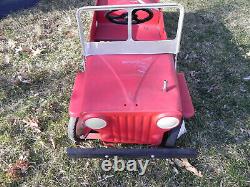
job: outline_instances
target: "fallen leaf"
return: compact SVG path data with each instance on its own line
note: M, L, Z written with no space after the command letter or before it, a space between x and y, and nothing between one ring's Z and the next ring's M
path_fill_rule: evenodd
M203 177L203 176L200 171L198 171L195 167L191 165L187 159L174 159L174 161L177 166L182 168L183 167L187 170L191 172L195 175L199 177Z
M104 178L97 181L97 183L99 183L108 179L114 177L114 175L107 175L109 176L104 176Z
M8 46L10 49L14 49L16 46L16 44L15 46L16 42L10 39L8 41Z
M22 47L20 46L19 46L15 48L15 54L17 54L22 51Z
M72 24L72 21L70 17L71 16L67 16L66 18L65 16L65 24L69 26L73 25Z
M33 58L34 57L38 55L41 54L42 50L41 51L38 47L36 50L32 50L31 55L32 53Z
M29 127L35 131L35 132L40 133L41 133L41 131L38 124L38 120L36 119L29 119L29 118L27 120L23 120L23 122L26 124L25 127Z
M20 168L22 173L23 173L27 172L29 164L28 161L24 160L17 160L16 165L16 167Z
M31 52L32 54L32 49L28 47L22 47L22 52L25 52L30 54Z
M35 25L34 29L33 33L34 32L37 37L40 37L42 34L42 29L40 25Z
M13 180L17 180L21 178L22 176L22 174L20 168L14 166L10 166L7 171L7 174L6 175Z
M21 52L26 53L33 56L34 57L38 55L43 51L38 48L34 50L30 47L25 47L17 46L19 47L15 48L15 53L17 54Z
M17 76L19 80L23 83L30 84L32 82L28 79L27 79L20 75Z
M17 85L21 83L28 84L32 83L31 82L31 81L28 76L28 75L24 73L20 73L17 75L15 75L12 81L13 83Z
M7 53L6 55L5 53L3 64L7 64L6 65L10 63L10 58Z
M11 164L8 169L7 172L7 176L11 178L13 180L17 180L24 176L24 175L27 171L29 166L29 162L26 160L17 160L15 164Z
M64 35L68 38L73 38L75 35L76 34L72 31L68 31L64 32Z
M5 41L7 40L6 37L0 35L0 40Z
M27 151L23 151L21 155L19 156L19 160L27 160L30 155L30 151L28 149Z

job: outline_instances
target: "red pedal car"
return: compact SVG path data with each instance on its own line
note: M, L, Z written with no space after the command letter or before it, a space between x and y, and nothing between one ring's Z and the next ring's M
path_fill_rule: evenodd
M77 18L81 43L83 50L84 61L83 63L84 71L77 74L69 107L70 119L68 126L68 137L75 142L91 139L99 139L105 143L143 144L152 146L154 148L136 148L132 149L124 148L94 148L90 149L74 148L68 148L67 152L70 157L104 157L111 156L148 157L194 157L198 153L193 149L175 148L175 142L185 131L184 119L190 119L194 114L194 110L185 79L183 73L176 73L177 54L179 50L184 14L184 10L181 5L173 3L162 4L155 0L98 0L95 6L83 7L77 10ZM179 10L178 26L175 39L168 39L164 24L164 12L165 8L174 8ZM87 11L94 11L89 40L85 40L83 23L81 17L81 13Z

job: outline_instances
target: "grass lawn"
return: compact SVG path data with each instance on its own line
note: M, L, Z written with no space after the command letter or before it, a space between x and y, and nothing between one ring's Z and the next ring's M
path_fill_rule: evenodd
M101 159L88 159L74 160L68 159L65 153L65 148L72 145L67 137L68 105L75 75L79 68L81 60L80 48L75 17L75 12L78 7L94 4L89 0L59 0L55 1L41 0L38 6L32 9L19 12L0 20L0 166L0 186L86 186L90 185L99 186L107 185L117 186L250 186L250 82L242 79L250 75L250 64L249 60L250 52L250 5L248 0L178 0L186 9L181 50L179 57L179 70L185 71L196 112L195 118L187 122L188 133L179 140L178 146L197 148L200 153L198 158L189 160L204 176L198 177L182 168L177 167L171 160L151 160L145 175L141 176L134 172L105 172L100 169ZM99 142L89 142L81 144L85 147L94 147ZM18 163L23 170L16 172L15 167ZM20 159L26 161L20 163Z

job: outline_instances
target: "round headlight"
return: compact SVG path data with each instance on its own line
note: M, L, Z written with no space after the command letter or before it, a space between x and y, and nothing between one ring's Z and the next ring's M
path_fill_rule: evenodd
M93 129L100 129L104 128L107 124L105 120L98 118L89 118L91 119L87 119L85 122L85 125L90 128Z
M178 126L179 122L179 119L178 119L174 117L164 117L160 119L157 121L157 126L162 129L168 129L173 128L177 126Z

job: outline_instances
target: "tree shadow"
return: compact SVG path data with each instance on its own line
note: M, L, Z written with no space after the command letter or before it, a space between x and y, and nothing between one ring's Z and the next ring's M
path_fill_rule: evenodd
M196 12L189 12L185 14L181 50L178 60L178 69L185 72L196 111L196 117L188 122L187 126L189 131L188 135L179 143L188 145L193 144L200 147L211 147L215 146L219 147L228 144L240 144L247 141L247 134L241 135L240 128L244 128L244 124L247 123L248 118L247 111L250 107L250 102L246 100L247 95L246 91L242 91L242 87L249 90L246 84L242 81L242 77L247 73L245 72L247 61L244 57L245 52L237 45L232 34L224 24L219 14L213 14L209 11L205 10L200 10ZM165 14L166 27L173 26L176 28L177 22L177 17L175 13ZM170 18L171 21L170 25L166 20Z
M79 0L61 0L53 1L45 0L41 0L37 8L44 12L47 12L57 10L68 10L78 8L85 6L95 5L95 1L93 0L83 0L85 1Z

